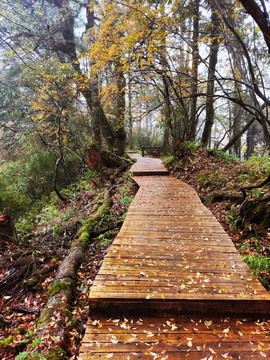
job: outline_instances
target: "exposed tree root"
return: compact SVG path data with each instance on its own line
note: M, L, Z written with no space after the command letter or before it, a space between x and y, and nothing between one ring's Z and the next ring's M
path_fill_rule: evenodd
M258 233L262 234L266 233L270 225L270 198L269 194L259 197L251 198L247 198L247 194L246 191L260 188L270 183L270 173L267 178L263 182L259 184L241 188L243 195L242 203L239 209L239 214L242 220L242 225L244 228L250 224L253 223L258 225L257 229Z
M270 184L270 173L267 178L261 183L256 185L248 186L250 187L245 187L241 188L241 190L243 194L243 202L247 196L246 191L246 190L250 190L259 188L264 186L268 184L269 182Z

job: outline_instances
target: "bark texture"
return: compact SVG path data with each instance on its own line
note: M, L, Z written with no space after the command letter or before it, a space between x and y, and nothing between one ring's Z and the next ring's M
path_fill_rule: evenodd
M219 30L220 20L217 14L213 5L211 3L211 42L209 60L208 79L207 88L206 111L206 115L205 124L202 137L202 145L206 146L210 145L211 133L212 128L214 121L214 98L213 96L215 92L214 88L215 80L215 74L217 62L219 46L218 36L220 31Z

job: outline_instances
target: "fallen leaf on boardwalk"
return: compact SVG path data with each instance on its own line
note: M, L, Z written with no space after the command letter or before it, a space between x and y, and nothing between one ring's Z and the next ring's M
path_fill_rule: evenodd
M190 341L186 344L190 347L194 346L193 345L191 341Z
M159 355L153 352L149 351L149 353L152 357L153 355L155 360L158 356Z
M105 356L107 358L112 358L114 354L112 353Z
M265 357L266 359L266 354L262 352L260 352L261 356Z
M222 354L220 355L224 358L227 358L229 353L225 353L227 354Z
M224 328L223 333L228 334L229 332L229 328L226 329L225 330Z
M206 321L204 322L207 327L210 327L212 325L212 321L210 320L211 321Z
M117 339L111 339L111 342L115 344L119 342L118 341Z
M133 337L131 339L130 337L127 341L127 343L132 343L137 341L137 339Z

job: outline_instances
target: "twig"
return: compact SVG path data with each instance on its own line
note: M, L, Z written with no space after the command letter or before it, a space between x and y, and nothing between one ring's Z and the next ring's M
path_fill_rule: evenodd
M12 311L21 313L30 314L40 314L40 309L30 308L23 306L17 305L13 305L11 308Z

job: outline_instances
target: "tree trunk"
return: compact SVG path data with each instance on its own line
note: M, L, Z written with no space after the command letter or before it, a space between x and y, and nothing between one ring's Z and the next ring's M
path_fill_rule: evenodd
M259 6L256 2L255 0L239 0L242 4L246 10L252 17L255 21L261 30L268 48L268 52L270 53L270 30L269 15L264 2L265 1L261 0L261 3L263 7L262 11Z
M234 114L233 121L233 129L232 127L233 132L233 136L239 133L241 128L241 120L242 110L240 106L236 104L234 104L233 109L233 116ZM233 146L235 155L237 155L240 159L241 157L241 144L242 144L241 140L241 136L239 136L237 140L235 142Z
M170 131L172 127L171 122L171 107L169 95L169 85L166 76L162 76L163 80L164 94L163 92L164 98L164 103L165 101L164 108L164 131L162 149L163 154L167 154L169 150L170 146L170 141L169 143L170 135Z
M0 215L0 242L2 241L11 242L9 241L17 242L18 240L15 226L12 219L11 214L9 209L5 209L2 215L1 217Z
M192 51L192 60L191 83L191 95L192 95L191 99L190 118L190 122L188 128L188 140L194 141L196 136L197 124L198 121L197 116L197 96L196 96L198 89L198 76L199 54L199 48L198 44L199 34L199 6L200 0L195 0L193 10L193 28Z
M257 126L256 124L252 124L249 128L247 134L247 147L246 153L245 155L247 160L253 154L255 147L255 136L257 133Z
M259 119L255 118L257 117L251 116L248 120L246 124L239 132L234 134L234 136L230 139L229 143L221 150L225 152L226 151L232 147L237 139L245 133L254 122L254 121ZM266 106L265 102L262 106L262 111Z
M214 88L215 74L216 67L219 47L219 43L217 37L219 33L219 28L220 20L217 14L213 5L211 3L211 37L210 41L212 42L210 48L209 62L208 75L207 92L206 107L206 115L205 124L202 137L202 142L203 146L208 146L210 142L211 136L211 132L214 121L214 100L213 96L215 92Z
M61 26L61 29L64 40L55 42L52 38L54 52L60 51L68 56L68 58L73 67L79 75L78 86L80 91L84 97L91 112L93 124L92 124L94 140L99 143L100 131L101 131L110 150L113 148L114 140L114 136L112 128L108 120L100 103L98 85L98 80L96 76L90 79L84 74L82 72L80 68L76 50L74 35L74 17L68 7L65 0L54 0L55 7L57 6L62 15L63 19ZM89 29L94 26L94 13L87 7L87 22L86 28ZM46 1L50 2L52 1L48 0Z
M233 103L233 108L232 110L233 114L232 134L233 136L239 132L241 128L242 117L243 113L243 109L239 104L235 103ZM235 82L234 83L234 93L237 94L237 97L241 97L242 86L240 82L242 80L241 73L241 69L239 68L237 60L235 56L233 54L233 64L234 70L233 68ZM241 135L235 142L233 146L235 155L237 155L240 159L241 157Z
M115 64L116 75L117 95L117 102L116 119L115 142L116 153L121 156L124 154L125 150L126 141L125 120L125 103L126 87L126 83L123 71L121 68L121 64L118 60Z
M131 150L133 147L133 125L132 108L132 100L131 83L131 77L129 73L128 88L128 142Z
M59 151L59 156L56 161L55 164L54 175L52 185L53 183L53 189L56 193L58 197L60 200L65 202L66 200L62 195L58 189L57 186L57 180L59 172L60 163L61 163L63 159L63 155L61 133L61 119L58 119L58 126L57 139L57 143Z

